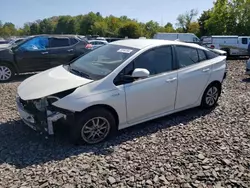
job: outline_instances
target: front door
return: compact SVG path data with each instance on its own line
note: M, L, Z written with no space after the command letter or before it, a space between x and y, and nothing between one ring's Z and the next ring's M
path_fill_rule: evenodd
M124 87L126 97L127 111L127 119L128 123L134 123L145 120L170 111L174 110L176 90L177 86L177 71L173 71L173 63L172 46L164 46L147 51L142 54L132 62L129 64L133 71L136 68L143 68L147 69L150 73L150 77L148 78L137 80L131 83L125 84ZM129 74L133 73L129 70Z
M194 105L198 101L200 97L203 93L208 82L212 70L212 60L207 60L205 54L203 50L197 50L197 49L184 46L176 46L177 56L179 65L178 76L178 84L175 109L180 109L188 107Z
M48 49L48 38L45 36L38 36L40 37L35 37L22 44L15 50L14 51L14 57L21 72L40 71L46 70L46 69L50 68L50 55Z

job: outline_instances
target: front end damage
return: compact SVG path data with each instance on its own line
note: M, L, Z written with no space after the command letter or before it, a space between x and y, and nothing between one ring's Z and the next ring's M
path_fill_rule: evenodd
M54 133L54 123L58 122L59 120L66 121L67 121L72 118L74 114L73 112L62 109L60 109L52 105L52 103L56 102L56 101L61 99L56 96L50 96L39 99L26 101L21 99L18 95L16 98L17 108L20 115L24 123L33 129L40 132L40 133L44 133L49 135L53 135Z

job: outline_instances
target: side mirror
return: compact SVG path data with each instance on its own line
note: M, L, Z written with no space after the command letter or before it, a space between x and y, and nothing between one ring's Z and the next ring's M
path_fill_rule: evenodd
M133 72L131 76L133 78L145 78L149 77L150 73L147 69L141 68L136 68Z

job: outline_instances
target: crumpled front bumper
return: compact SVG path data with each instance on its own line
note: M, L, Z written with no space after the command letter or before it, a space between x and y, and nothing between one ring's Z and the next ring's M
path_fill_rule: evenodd
M60 119L66 119L66 115L60 112L55 111L51 111L47 109L45 111L41 112L33 110L27 110L22 103L20 97L17 96L16 99L17 109L19 113L21 118L25 124L34 130L37 131L48 134L49 135L53 135L54 133L53 123L58 121Z

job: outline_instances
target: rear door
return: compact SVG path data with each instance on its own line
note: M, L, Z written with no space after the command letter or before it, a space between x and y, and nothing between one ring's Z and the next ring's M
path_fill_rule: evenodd
M50 56L48 48L49 44L48 37L46 36L39 36L32 38L29 40L20 45L14 52L14 56L15 60L16 61L19 68L20 72L41 71L50 68Z
M211 74L212 68L212 61L206 59L206 55L203 50L198 49L185 46L175 46L177 57L179 67L178 74L178 83L176 100L175 109L182 109L194 105L199 99L208 83Z
M72 60L75 56L75 51L74 44L71 44L71 41L69 37L50 37L49 40L49 47L50 59L50 63L51 67L54 67L59 65L66 64Z

